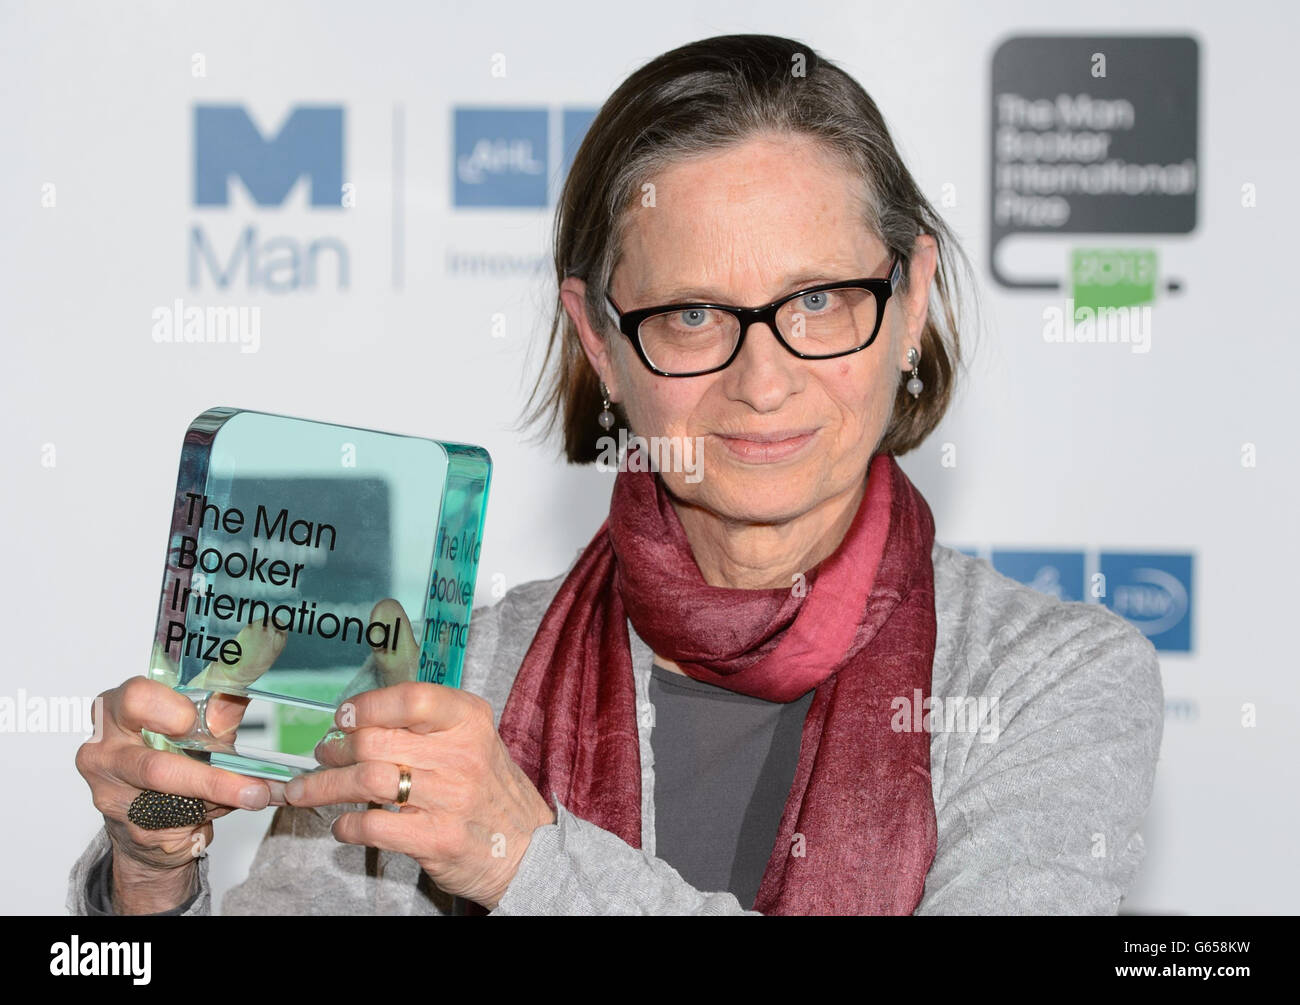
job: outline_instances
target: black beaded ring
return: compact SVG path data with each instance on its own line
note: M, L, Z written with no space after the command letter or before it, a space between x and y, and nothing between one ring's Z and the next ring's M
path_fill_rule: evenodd
M162 793L154 790L144 790L134 799L127 812L127 818L142 829L149 830L196 826L206 820L206 805L202 799Z

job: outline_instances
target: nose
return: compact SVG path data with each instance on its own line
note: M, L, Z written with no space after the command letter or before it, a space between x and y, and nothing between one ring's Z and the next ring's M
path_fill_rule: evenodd
M723 372L727 379L726 389L730 398L746 402L758 412L770 412L779 409L789 395L798 391L802 385L801 362L781 345L774 331L766 323L754 322L745 333L740 352L731 365Z

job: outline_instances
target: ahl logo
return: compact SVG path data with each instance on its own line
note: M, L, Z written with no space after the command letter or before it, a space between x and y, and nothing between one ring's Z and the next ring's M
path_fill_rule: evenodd
M545 208L553 198L552 186L566 175L576 150L595 116L596 109L572 108L559 109L560 127L553 130L551 120L556 110L544 108L464 108L454 109L453 172L453 202L455 207ZM551 151L552 136L560 137L560 151ZM552 176L550 164L560 164L558 175Z
M193 196L195 208L208 210L244 204L257 210L281 210L294 202L290 197L295 190L305 189L308 195L300 201L312 210L345 208L348 204L348 187L344 182L344 109L340 106L297 106L291 109L278 129L265 134L254 122L244 105L195 105L193 121ZM347 288L350 263L347 248L338 237L308 237L280 234L262 237L256 223L245 223L230 243L228 254L220 255L209 232L200 222L191 226L189 246L189 286L198 288L205 273L217 289L226 290L238 285L251 291L286 292L316 288L321 272L332 272L338 289ZM231 196L236 178L243 196Z

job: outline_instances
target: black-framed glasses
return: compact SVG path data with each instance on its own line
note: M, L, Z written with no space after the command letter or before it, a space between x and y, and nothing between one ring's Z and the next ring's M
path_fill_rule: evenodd
M752 308L706 303L675 303L623 312L607 293L607 311L617 327L632 343L643 364L655 374L668 377L690 377L716 372L730 365L739 354L749 327L755 323L767 324L784 348L800 359L831 359L869 348L879 332L887 301L902 278L901 261L893 258L888 278L866 278L829 282L794 292L766 305Z

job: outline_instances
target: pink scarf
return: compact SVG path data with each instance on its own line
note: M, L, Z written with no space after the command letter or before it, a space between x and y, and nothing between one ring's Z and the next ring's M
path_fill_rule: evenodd
M806 575L806 589L726 589L705 584L661 479L651 472L619 472L608 518L570 572L545 615L519 670L498 727L509 752L550 803L553 793L571 813L641 847L641 769L628 620L653 651L675 662L692 678L769 701L788 702L816 688L803 728L798 765L754 908L766 914L911 914L921 898L937 841L928 732L894 732L895 698L908 702L929 695L936 632L931 555L935 527L929 507L890 454L873 457L862 502L839 548Z

